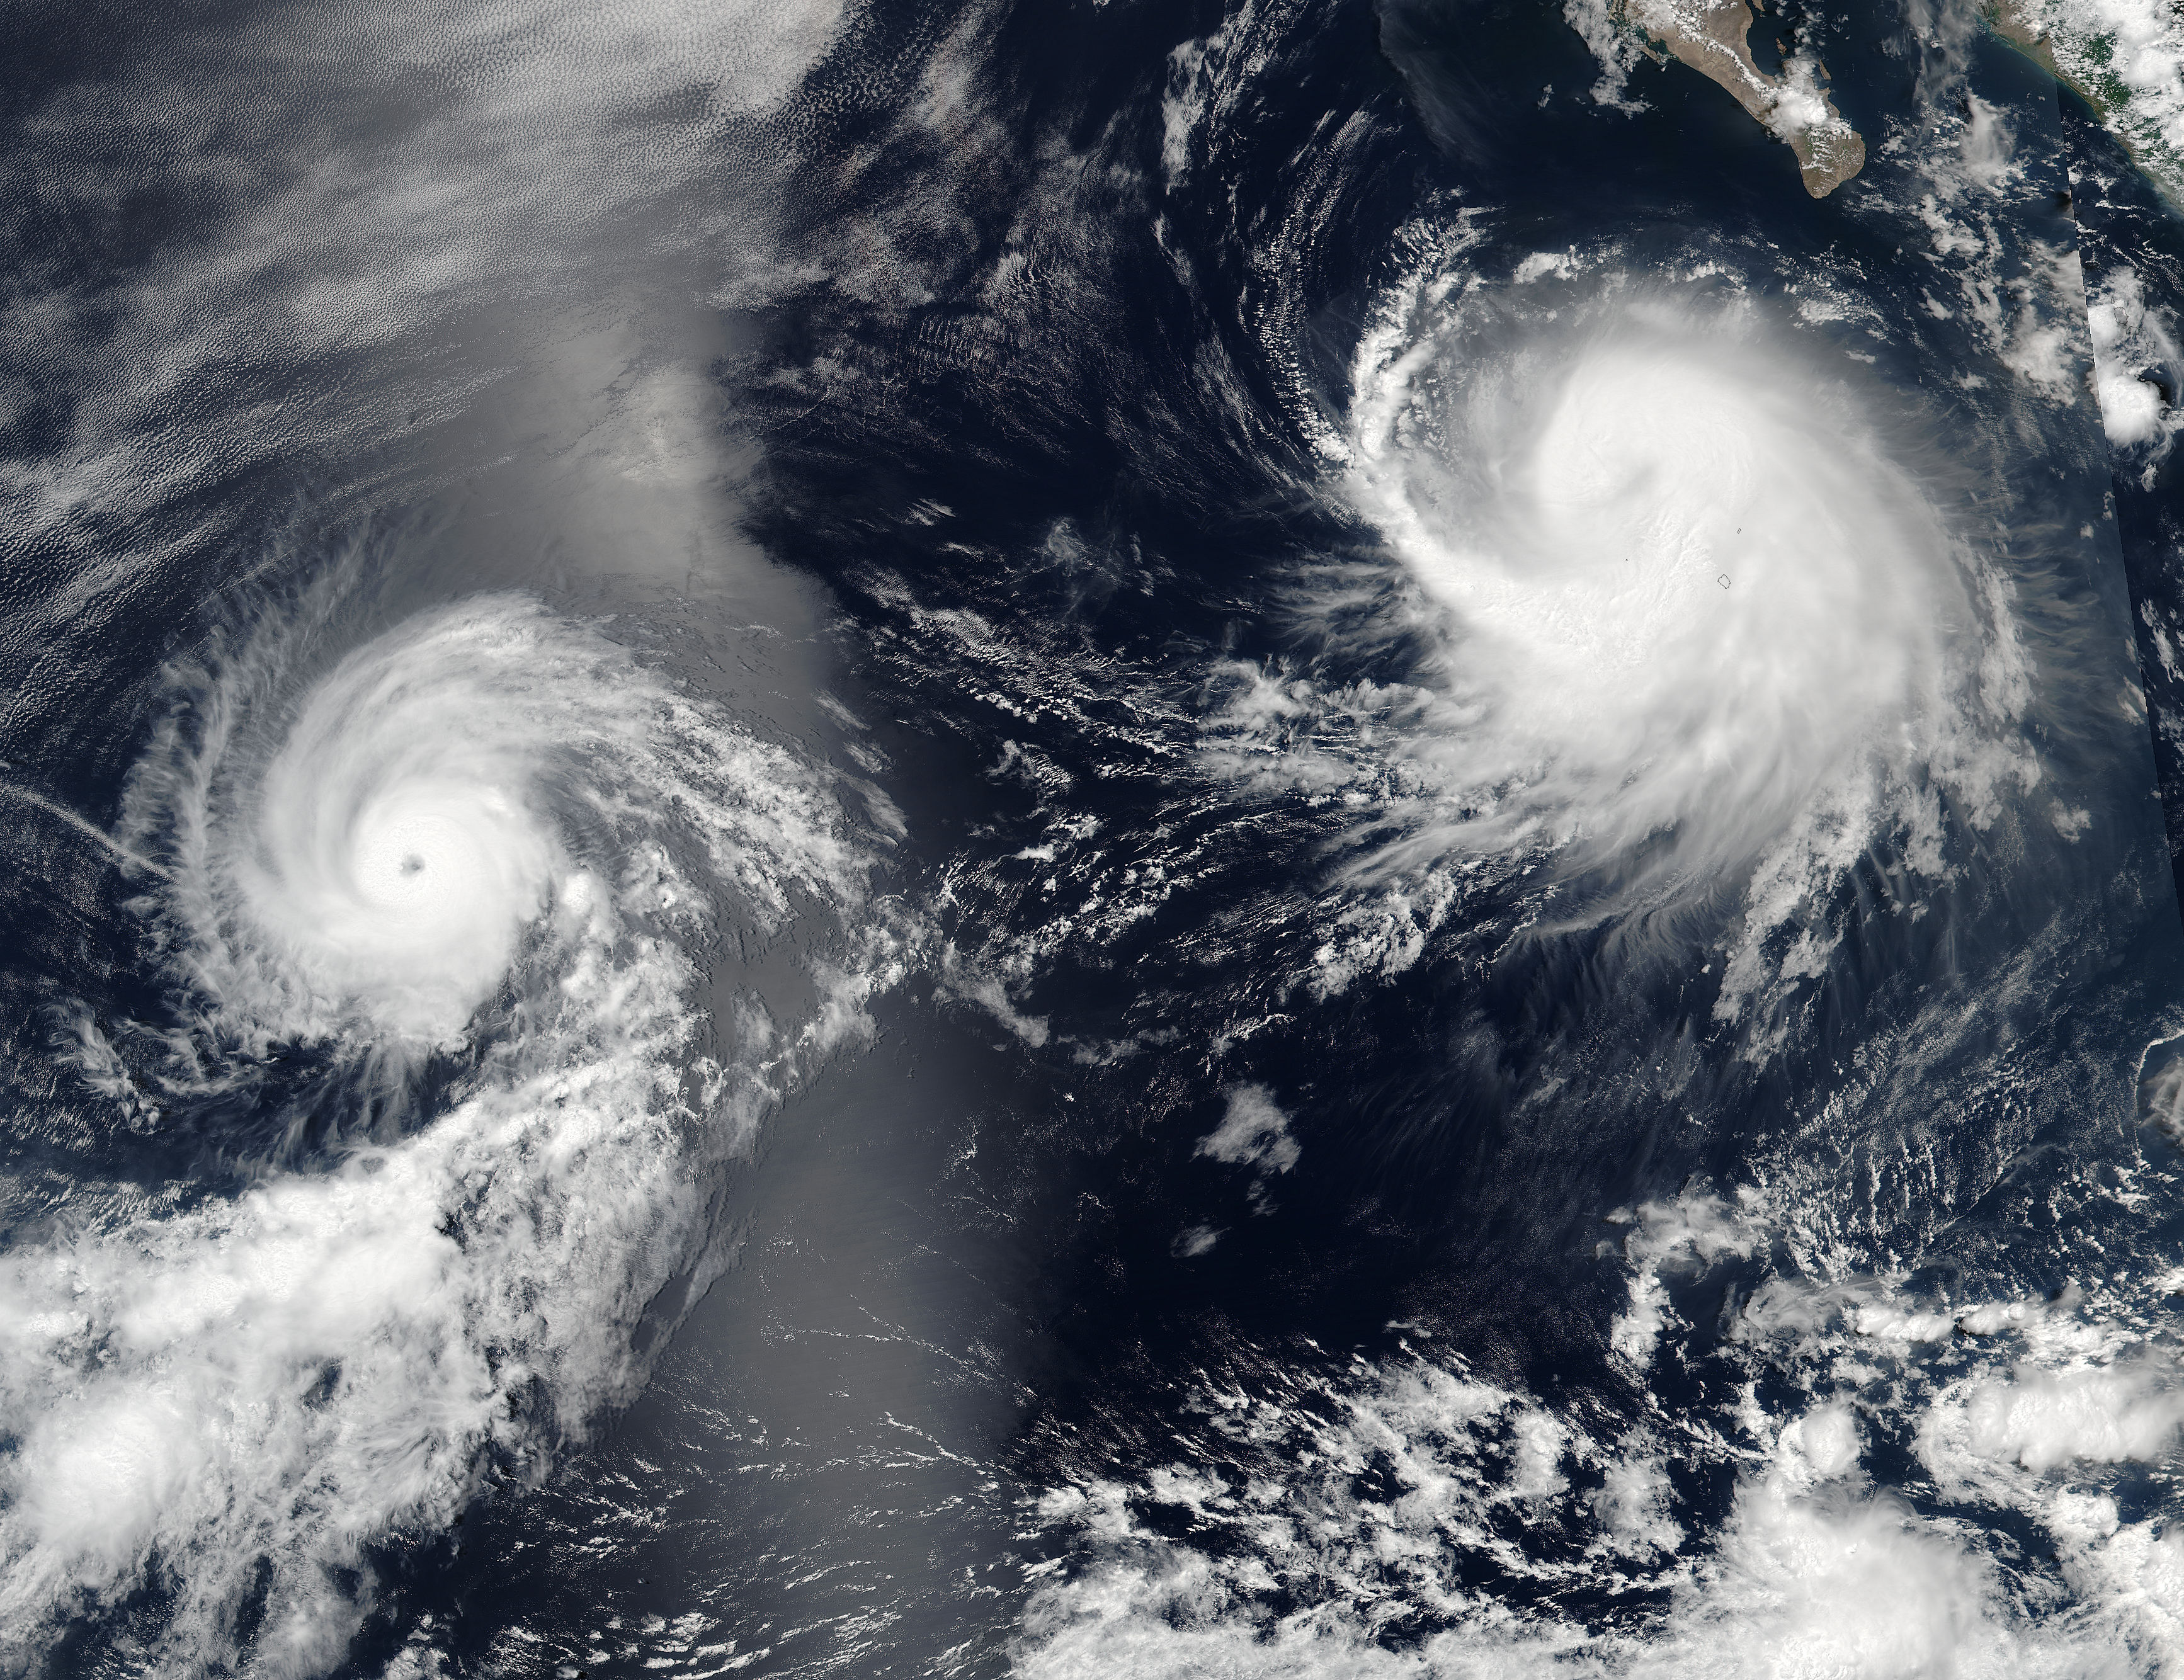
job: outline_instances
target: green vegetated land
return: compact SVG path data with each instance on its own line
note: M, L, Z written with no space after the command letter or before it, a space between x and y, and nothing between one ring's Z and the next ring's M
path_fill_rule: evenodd
M2114 61L2119 42L2114 30L2091 31L2074 28L2063 7L2035 0L2002 0L1986 13L1986 20L1998 36L2040 63L2094 108L2173 208L2184 209L2184 153L2164 132L2159 116L2118 73Z

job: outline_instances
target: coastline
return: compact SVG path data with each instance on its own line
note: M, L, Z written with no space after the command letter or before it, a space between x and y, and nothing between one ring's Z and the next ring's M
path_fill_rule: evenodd
M2172 209L2184 213L2184 154L2164 136L2154 120L2142 114L2132 89L2112 64L2116 44L2114 34L2075 35L2028 0L1990 0L1981 11L1982 22L1995 38L2041 66L2092 108L2142 174Z
M1864 139L1836 110L1824 86L1825 67L1809 55L1792 52L1778 79L1758 70L1747 39L1755 13L1747 0L1613 0L1612 21L1635 36L1650 57L1675 58L1730 92L1752 118L1791 147L1806 190L1814 198L1823 198L1861 170L1866 156Z

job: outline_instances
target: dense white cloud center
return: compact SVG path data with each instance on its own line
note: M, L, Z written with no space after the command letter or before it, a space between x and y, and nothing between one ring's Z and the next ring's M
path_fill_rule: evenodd
M526 695L507 666L500 624L455 619L392 647L375 646L350 659L310 695L260 784L254 844L237 848L231 877L249 914L291 954L323 997L361 1003L391 1028L436 1037L454 1034L508 968L520 931L545 910L550 889L571 868L552 824L536 809L534 784L558 754L551 693Z
M1950 471L1900 414L1883 424L1794 321L1773 319L1729 277L1640 286L1627 271L1550 253L1496 280L1473 265L1479 231L1462 221L1405 230L1408 266L1377 299L1351 359L1348 403L1337 418L1316 405L1301 414L1338 498L1371 534L1367 558L1316 564L1299 581L1300 653L1221 664L1203 736L1216 772L1324 810L1341 824L1344 860L1297 977L1322 994L1411 967L1463 905L1528 901L1528 930L1617 926L1623 951L1688 956L1695 936L1722 959L1713 1015L1747 1023L1749 1054L1769 1054L1791 1001L1844 936L1852 873L1876 859L1914 904L1954 877L1970 836L2021 818L2045 772L2028 728L2038 675L2019 621L2020 575L1989 532L1960 529L1927 492ZM2075 840L2075 818L2054 806L2053 832Z
M1670 832L1691 865L1733 862L1758 850L1822 791L1873 755L1898 756L1905 729L1936 709L1953 635L1965 628L1969 605L1947 533L1837 397L1750 334L1628 310L1588 322L1482 335L1458 306L1412 298L1366 341L1358 361L1349 480L1356 503L1383 531L1439 622L1451 694L1463 711L1451 740L1455 770L1477 797L1474 843L1503 846L1534 837L1616 850Z

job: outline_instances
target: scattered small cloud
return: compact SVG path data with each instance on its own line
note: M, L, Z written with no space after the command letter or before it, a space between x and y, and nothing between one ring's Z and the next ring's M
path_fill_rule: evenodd
M1250 1165L1263 1172L1288 1172L1301 1157L1301 1147L1289 1134L1290 1117L1277 1106L1268 1088L1261 1084L1241 1085L1231 1092L1228 1109L1220 1125L1200 1141L1194 1153L1233 1165Z

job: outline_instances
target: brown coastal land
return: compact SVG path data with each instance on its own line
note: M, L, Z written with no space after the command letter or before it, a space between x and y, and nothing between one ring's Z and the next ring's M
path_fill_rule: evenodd
M1809 58L1793 58L1780 77L1769 77L1757 67L1747 39L1754 14L1747 0L1614 0L1613 14L1618 24L1635 33L1654 55L1672 57L1709 78L1730 93L1752 116L1792 148L1807 191L1817 199L1859 172L1865 158L1864 141L1838 113L1819 82L1819 67Z
M2046 27L2008 0L2002 0L1985 14L1992 28L2008 42L2039 64L2053 75L2072 85L2074 89L2099 110L2102 105L2096 90L2074 83L2056 59Z

